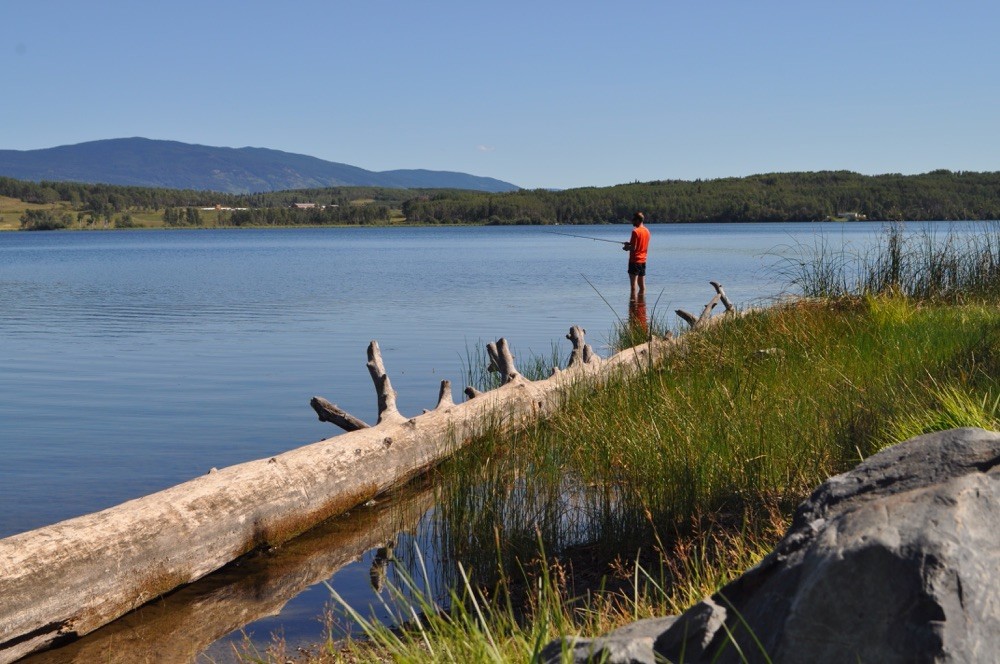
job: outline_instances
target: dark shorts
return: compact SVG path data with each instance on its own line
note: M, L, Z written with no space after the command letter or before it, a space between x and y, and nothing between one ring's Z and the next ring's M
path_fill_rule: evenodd
M631 263L631 261L628 265L628 274L638 276L644 277L646 273L646 263Z

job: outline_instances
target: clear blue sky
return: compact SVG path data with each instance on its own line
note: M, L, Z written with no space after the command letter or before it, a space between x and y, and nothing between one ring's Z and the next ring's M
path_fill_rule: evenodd
M138 136L217 146L274 148L375 170L418 168L459 171L502 179L526 187L604 186L634 181L710 178L785 171L843 169L866 173L920 173L936 169L1000 171L1000 4L994 0L738 1L550 1L254 0L144 2L133 0L0 0L0 149L35 149L99 139Z

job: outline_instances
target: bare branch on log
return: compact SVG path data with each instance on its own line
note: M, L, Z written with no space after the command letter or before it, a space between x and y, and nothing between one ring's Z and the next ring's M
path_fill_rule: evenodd
M514 358L510 350L506 339L500 338L497 342L487 344L487 349L490 359L490 369L494 369L500 373L501 379L501 385L505 385L522 377L518 371L515 364Z
M720 301L720 297L717 293L704 307L698 321L702 325L710 319L712 310Z
M711 281L710 283L716 291L716 295L706 304L701 313L700 316L696 317L687 311L680 309L675 310L676 314L690 325L691 329L700 329L714 323L718 318L713 318L711 314L715 306L722 302L726 310L723 315L735 313L735 308L726 295L721 284L715 281Z
M441 384L436 409L446 408L455 404L452 397L451 381L446 379L441 381Z
M398 411L396 404L396 393L385 370L379 347L377 341L372 341L367 350L368 361L366 365L373 381L377 395L378 403L378 424L387 421L398 421L404 419ZM342 410L322 397L315 397L309 402L321 421L330 422L349 432L369 427L370 425Z
M378 399L378 424L389 421L397 421L405 419L399 412L396 405L396 393L392 386L384 366L379 347L377 341L372 340L369 345L367 352L368 358L367 366L375 387Z
M720 298L722 303L725 307L726 313L730 313L735 312L735 307L726 295L721 284L715 281L711 281L709 282L716 291Z
M317 414L320 421L333 423L348 432L370 427L367 423L349 414L322 397L315 396L310 401L310 405Z
M471 386L467 386L464 391L464 394L471 400L485 393Z
M578 326L572 326L565 338L571 341L573 347L567 364L567 368L580 364L588 364L592 362L600 362L602 358L596 355L591 346L585 343L585 338L586 330Z
M693 328L697 325L697 318L688 312L682 309L678 309L674 312L686 322Z

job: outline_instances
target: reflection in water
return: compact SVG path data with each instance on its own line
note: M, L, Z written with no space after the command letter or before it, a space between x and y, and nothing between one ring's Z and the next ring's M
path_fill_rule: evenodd
M648 332L648 320L645 297L645 293L640 293L636 298L630 299L628 310L629 313L628 320L630 331L634 333L640 333L645 336Z
M139 608L116 621L68 645L24 659L25 664L78 664L98 662L110 664L180 664L199 661L220 661L217 657L198 659L200 655L213 643L252 622L281 612L287 602L308 587L328 579L339 569L375 547L380 547L372 571L372 584L376 583L376 565L380 589L388 563L394 559L392 554L394 539L399 532L411 530L433 505L434 493L429 487L409 489L374 505L357 508L347 515L331 519L299 537L271 551L242 559L198 581Z
M389 563L395 560L393 550L395 545L395 541L390 541L384 547L380 547L377 551L369 572L371 584L376 593L380 593L384 584Z

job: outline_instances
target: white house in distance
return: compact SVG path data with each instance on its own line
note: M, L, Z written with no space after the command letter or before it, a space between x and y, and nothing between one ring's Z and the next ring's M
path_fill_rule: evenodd
M838 212L836 215L827 217L827 221L866 221L867 219L866 215L858 212Z

